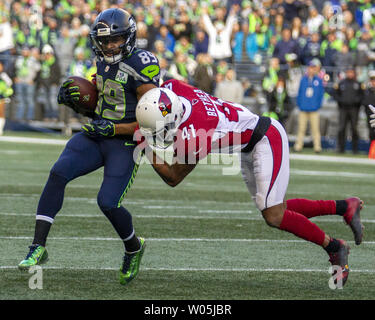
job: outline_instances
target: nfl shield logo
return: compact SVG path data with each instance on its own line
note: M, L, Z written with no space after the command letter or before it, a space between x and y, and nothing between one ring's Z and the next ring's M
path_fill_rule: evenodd
M127 83L128 78L128 74L120 70L119 69L116 75L115 80L122 83Z

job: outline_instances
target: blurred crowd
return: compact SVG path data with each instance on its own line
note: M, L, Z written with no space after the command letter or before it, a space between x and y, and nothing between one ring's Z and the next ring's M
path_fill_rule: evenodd
M355 78L363 90L372 86L369 75L375 67L375 3L371 0L215 0L208 1L188 0L62 0L0 0L0 98L13 100L7 114L13 119L24 121L32 120L69 121L75 116L58 107L56 97L59 86L68 75L89 77L95 72L95 63L89 38L90 27L99 12L110 7L122 7L135 16L137 24L137 47L154 52L158 58L161 68L161 82L173 77L188 82L223 99L240 103L248 96L259 94L254 88L250 73L241 73L245 66L254 66L255 73L262 73L261 91L267 102L266 114L284 121L297 105L300 84L310 65L318 66L317 76L321 79L327 95L336 100L335 89L346 76L347 69L354 69Z

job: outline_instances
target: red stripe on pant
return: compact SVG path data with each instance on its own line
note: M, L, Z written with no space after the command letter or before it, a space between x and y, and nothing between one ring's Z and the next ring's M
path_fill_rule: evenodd
M272 152L273 156L273 168L271 180L269 188L267 193L267 198L272 189L272 188L279 173L281 166L283 154L283 147L282 138L279 131L278 130L275 126L271 125L267 131L265 135L268 138ZM267 199L266 197L266 205L267 203Z

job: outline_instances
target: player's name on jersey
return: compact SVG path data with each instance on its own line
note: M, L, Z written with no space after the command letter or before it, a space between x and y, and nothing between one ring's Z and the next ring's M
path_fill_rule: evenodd
M209 95L204 92L200 90L195 90L193 91L197 94L196 95L204 105L208 116L217 116L216 110L214 106L216 102L210 99ZM193 106L194 104L194 99L192 102Z

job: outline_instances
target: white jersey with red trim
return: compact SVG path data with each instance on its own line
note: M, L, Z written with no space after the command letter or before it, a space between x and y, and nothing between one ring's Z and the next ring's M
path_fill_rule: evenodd
M174 142L174 148L177 157L186 161L187 156L191 159L203 159L209 152L222 152L227 153L238 152L248 144L259 118L245 107L239 104L228 102L212 96L205 92L199 89L177 80L170 80L165 82L162 86L171 90L179 97L185 109L184 115Z

